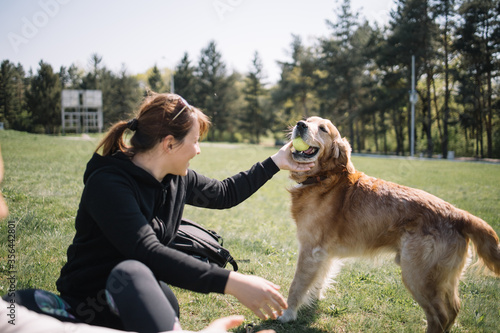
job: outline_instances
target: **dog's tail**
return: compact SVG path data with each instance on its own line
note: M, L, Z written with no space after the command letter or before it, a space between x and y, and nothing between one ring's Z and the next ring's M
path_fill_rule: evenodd
M493 228L483 220L471 214L467 213L466 214L463 232L471 239L474 244L479 257L489 269L497 275L500 276L500 249L499 238Z

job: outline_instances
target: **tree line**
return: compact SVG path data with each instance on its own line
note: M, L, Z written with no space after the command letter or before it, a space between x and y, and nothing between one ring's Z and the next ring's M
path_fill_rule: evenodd
M500 86L499 82L500 0L396 0L388 25L380 26L359 18L359 14L351 9L350 0L344 0L334 11L334 17L326 22L331 34L317 38L307 46L299 36L292 35L287 60L278 61L281 71L280 80L271 86L266 80L265 71L259 53L255 52L248 73L229 72L215 41L211 41L202 49L196 63L186 52L174 68L166 72L155 65L144 75L129 75L124 66L117 74L102 66L102 56L93 53L86 71L74 65L60 68L58 72L42 59L35 74L7 60L2 61L0 71L0 122L10 129L43 133L60 133L60 99L62 89L98 89L103 91L103 111L106 125L131 116L148 89L157 92L174 91L209 115L213 124L207 140L260 143L266 137L283 142L288 127L303 117L318 115L330 119L350 141L354 151L404 155L410 152L411 133L409 92L411 83L411 57L415 57L415 77L418 100L415 107L415 151L426 156L439 155L446 159L450 150L461 156L500 157Z

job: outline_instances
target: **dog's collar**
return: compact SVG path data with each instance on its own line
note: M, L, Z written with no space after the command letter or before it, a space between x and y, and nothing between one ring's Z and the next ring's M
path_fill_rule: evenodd
M298 184L305 185L306 185L318 183L328 178L325 176L317 176L313 177L309 177L304 181Z

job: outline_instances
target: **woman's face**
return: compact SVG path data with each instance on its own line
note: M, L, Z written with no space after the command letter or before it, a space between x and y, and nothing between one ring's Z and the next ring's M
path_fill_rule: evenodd
M184 176L187 174L187 170L189 166L189 161L197 155L201 153L199 145L200 134L199 127L199 123L196 117L193 122L193 125L181 144L174 146L169 164L170 173L177 175Z

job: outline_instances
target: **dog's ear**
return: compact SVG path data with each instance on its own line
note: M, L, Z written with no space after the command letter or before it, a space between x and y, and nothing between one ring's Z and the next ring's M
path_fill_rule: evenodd
M339 146L337 143L338 142L333 142L332 149L332 156L334 159L338 159L340 155L340 151Z
M333 150L332 154L336 162L337 166L341 166L345 168L351 174L355 172L354 164L351 161L351 147L349 143L346 138L339 139L333 142Z

